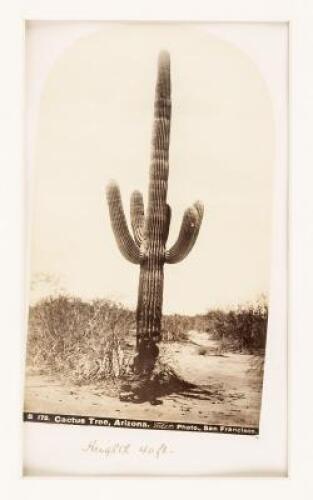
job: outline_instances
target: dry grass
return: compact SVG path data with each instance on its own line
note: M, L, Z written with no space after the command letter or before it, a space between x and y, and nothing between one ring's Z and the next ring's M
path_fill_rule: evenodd
M78 384L90 383L104 380L114 382L129 369L130 355L126 345L129 332L134 326L134 314L120 305L106 300L87 303L73 297L62 296L47 299L30 308L27 353L27 364L30 368L47 374L56 373L66 376L66 379Z
M45 299L30 308L27 353L27 367L29 372L41 374L58 374L67 381L80 385L91 383L104 382L118 386L123 378L131 372L131 362L133 358L135 341L135 313L121 305L108 300L95 300L89 303L74 297L61 295ZM217 339L224 350L259 352L265 346L267 317L267 307L259 304L252 306L239 308L233 312L213 311L205 315L188 316L178 315L163 316L163 341L170 343L174 341L183 342L187 339L189 330L207 331L209 336ZM197 353L202 356L213 353L201 345ZM263 368L256 361L252 369L261 372Z
M225 351L239 352L253 354L260 354L264 353L266 341L268 314L268 307L265 297L261 297L254 303L249 303L228 311L216 310L210 311L207 316L208 323L207 330L215 339L220 340Z

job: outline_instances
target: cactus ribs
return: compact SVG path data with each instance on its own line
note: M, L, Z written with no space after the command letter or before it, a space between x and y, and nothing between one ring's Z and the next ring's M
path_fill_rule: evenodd
M144 213L143 197L140 192L136 191L132 194L130 203L131 223L134 237L130 234L123 209L118 186L112 182L107 188L107 197L112 228L119 249L123 256L132 263L140 265L140 272L138 298L136 318L136 354L133 365L133 380L129 379L125 390L134 396L134 400L144 393L147 400L152 376L159 353L158 342L160 341L163 297L164 269L164 264L174 264L183 260L191 250L198 236L203 216L203 205L199 201L185 211L177 241L170 249L166 250L166 243L168 238L171 215L171 210L167 202L167 193L169 169L169 148L170 136L171 102L170 58L168 52L161 52L158 61L158 72L155 95L154 118L147 213Z

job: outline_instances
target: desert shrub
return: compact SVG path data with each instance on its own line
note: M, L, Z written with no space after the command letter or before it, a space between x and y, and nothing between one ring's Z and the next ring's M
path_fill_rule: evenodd
M109 300L95 300L91 302L85 302L78 298L61 295L47 298L30 307L29 315L27 355L27 366L36 372L60 375L77 384L101 381L117 382L119 378L129 371L135 344L135 313L121 305ZM262 354L265 347L268 312L266 302L259 301L255 304L243 306L231 311L214 310L205 315L190 316L174 314L164 316L162 326L162 342L183 341L187 339L187 335L190 330L207 331L209 336L220 340L224 350L229 350Z
M208 322L207 331L212 334L213 338L220 339L225 349L242 352L249 352L251 353L256 351L260 353L264 352L266 340L268 313L268 307L265 299L261 298L257 302L240 306L233 310L225 311L220 310L210 311L207 317Z
M208 348L207 348L203 346L202 346L200 347L199 347L197 351L199 355L204 355L208 354Z
M268 309L266 301L264 297L260 297L256 302L242 305L234 309L225 310L221 309L215 309L210 311L205 315L198 315L190 316L174 314L164 316L162 326L162 339L164 342L183 341L188 338L188 334L191 330L202 332L206 331L209 337L220 341L223 350L242 352L260 353L264 352L266 339Z
M46 373L57 373L76 383L96 382L102 380L108 380L113 381L127 370L129 355L125 346L129 331L134 325L134 313L121 305L108 300L96 300L89 303L74 297L60 296L55 298L50 297L30 307L29 316L27 355L27 365L31 367Z
M185 340L187 335L188 331L192 330L194 325L194 318L191 316L185 316L177 314L163 316L162 325L162 340L165 342L169 342Z

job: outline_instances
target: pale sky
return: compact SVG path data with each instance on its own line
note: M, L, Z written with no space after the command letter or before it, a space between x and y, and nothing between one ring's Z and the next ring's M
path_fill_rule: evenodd
M167 49L171 56L172 96L172 118L168 201L173 211L168 245L172 244L177 237L184 210L199 198L204 203L204 217L197 243L189 255L181 264L165 265L164 312L190 313L203 312L212 307L244 302L268 291L270 265L272 178L275 165L275 140L273 107L270 92L256 63L236 46L210 34L204 27L171 25L121 25L115 24L74 40L52 66L42 89L32 150L33 175L31 238L31 275L35 284L31 293L32 302L54 290L56 282L67 292L84 298L112 297L132 307L136 306L139 267L127 262L118 251L110 225L105 197L105 187L109 179L115 179L120 187L128 221L130 193L135 189L141 190L146 201L147 192L157 55L160 49ZM37 65L35 54L30 51L28 57L30 87ZM34 104L28 101L28 111Z

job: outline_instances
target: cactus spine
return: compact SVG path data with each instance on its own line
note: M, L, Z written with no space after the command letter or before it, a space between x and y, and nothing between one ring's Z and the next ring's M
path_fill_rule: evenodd
M164 263L173 264L179 262L185 258L191 250L197 238L203 217L203 206L199 201L185 211L177 241L170 249L166 250L166 244L168 236L171 216L171 210L167 202L167 194L169 167L169 151L171 107L170 58L168 52L161 52L159 56L157 81L155 95L154 118L147 213L145 216L142 194L136 191L132 194L130 204L131 222L134 238L130 233L123 210L119 188L114 182L107 187L107 197L112 228L118 246L123 256L131 262L140 265L139 287L136 320L137 324L136 343L135 372L142 376L151 374L159 351L157 345L160 339L162 312L164 272Z

